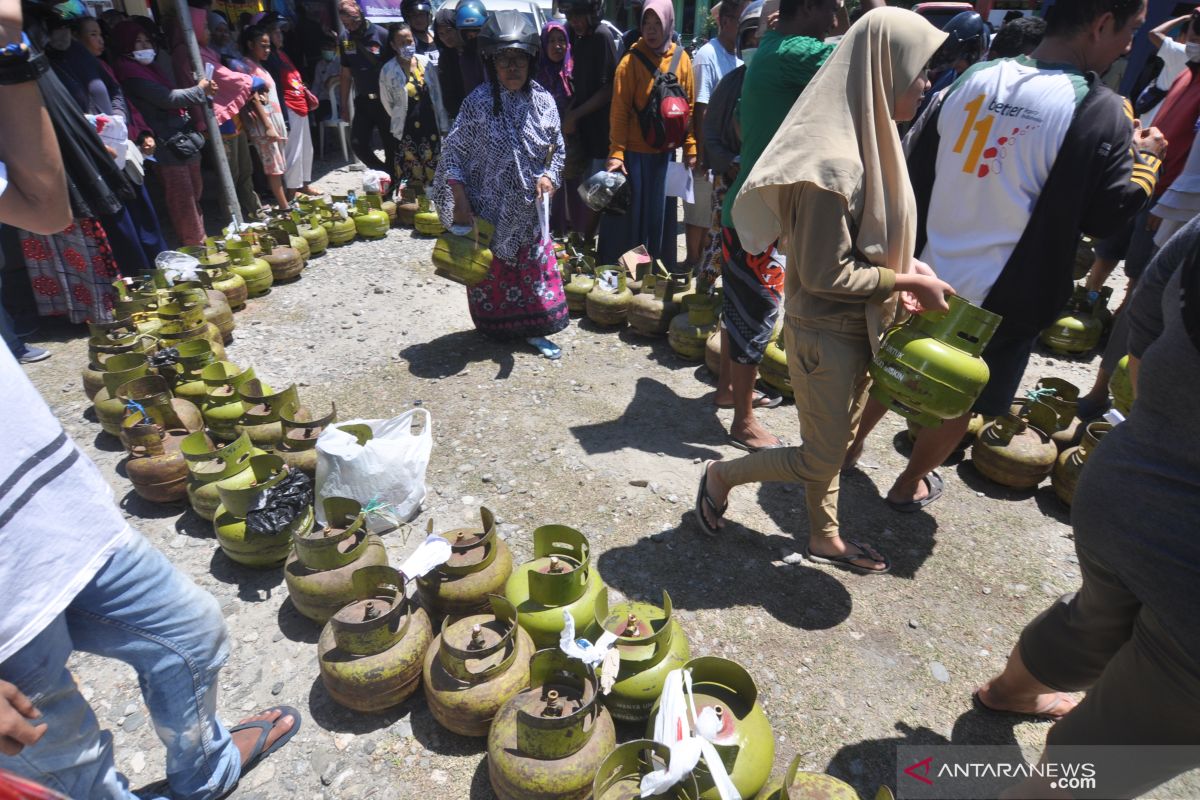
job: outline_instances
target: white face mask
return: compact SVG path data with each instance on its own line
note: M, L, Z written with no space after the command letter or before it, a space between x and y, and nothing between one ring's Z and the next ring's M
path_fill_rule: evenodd
M1187 43L1185 46L1185 53L1188 61L1195 62L1200 62L1200 43Z
M416 44L412 44L401 47L397 52L398 57L403 60L410 60L416 53Z
M756 53L757 48L750 48L742 50L741 59L747 67L749 66L755 53Z
M151 49L144 49L142 50L134 50L131 54L132 58L140 64L147 65L151 64L155 60L156 54L155 50Z

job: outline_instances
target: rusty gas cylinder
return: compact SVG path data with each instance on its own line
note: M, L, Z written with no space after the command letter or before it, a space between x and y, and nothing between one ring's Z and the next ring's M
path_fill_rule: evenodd
M179 447L186 435L201 429L203 422L198 409L186 400L171 397L165 381L161 377L153 376L140 379L122 387L120 391L140 395L136 409L128 412L121 424L121 438L129 455L125 464L126 472L137 494L150 502L167 503L187 499L188 465ZM144 389L137 386L138 382L146 382ZM150 391L156 385L159 391Z
M405 596L405 576L391 566L371 566L357 569L352 578L355 599L337 612L324 627L318 643L318 656L322 683L333 699L344 707L363 712L380 712L403 702L419 688L423 657L432 639L432 631L427 614L414 600Z
M1053 409L1038 400L1025 405L1021 416L1007 414L997 418L983 428L972 447L972 462L979 472L993 482L1018 490L1033 489L1050 474L1058 455L1058 451L1047 431L1053 431L1058 420Z
M597 678L591 668L555 649L540 650L531 658L529 686L506 702L494 719L488 737L488 771L491 786L500 800L584 800L591 796L593 784L601 764L616 745L615 728L609 712L600 704Z
M682 628L672 615L672 604L668 593L664 589L661 607L648 603L625 600L610 606L607 589L598 595L595 612L597 624L605 631L617 636L614 646L619 656L619 669L609 692L603 695L603 702L617 721L644 722L649 718L651 710L661 694L668 672L681 667L690 657L689 645Z
M389 563L382 539L367 530L361 504L352 498L328 497L323 500L325 524L293 536L293 550L284 567L284 576L292 603L302 615L323 626L340 609L355 599L352 577L357 569L368 566L385 566Z
M458 616L484 612L491 607L490 595L502 593L513 568L511 553L506 543L498 536L493 513L484 506L480 509L481 527L460 528L440 534L451 543L452 554L449 560L416 580L422 605L434 620L439 621L443 615Z
M423 669L425 692L430 711L443 727L461 736L485 736L499 708L528 684L530 659L534 651L532 640L519 625L515 608L502 597L493 594L489 598L490 612L452 619L447 618L425 655Z
M282 439L284 431L280 414L282 409L299 406L298 391L295 383L278 392L273 392L260 379L254 378L238 384L237 391L243 405L243 414L234 427L237 434L245 433L256 446L268 450L274 450ZM300 408L299 414L307 416L307 412Z
M793 758L785 775L780 779L770 781L758 796L759 800L808 800L813 797L823 800L859 800L859 795L850 785L828 774L804 771L799 770L802 753ZM875 800L881 800L878 794Z
M278 411L283 434L274 451L290 466L301 471L315 479L315 474L317 459L316 442L322 431L336 420L336 405L332 403L329 415L316 419L310 419L310 414L296 404L285 405Z

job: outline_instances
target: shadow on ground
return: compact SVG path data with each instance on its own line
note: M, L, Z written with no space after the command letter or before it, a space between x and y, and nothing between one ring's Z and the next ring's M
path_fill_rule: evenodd
M896 788L898 778L897 747L904 746L979 745L1018 745L1013 729L1018 724L1029 720L1014 715L998 714L971 709L959 716L955 723L949 741L944 735L925 727L913 728L902 722L896 722L897 736L863 741L842 747L829 762L826 772L853 785L861 797L873 797L881 784Z
M726 442L726 431L714 413L710 397L682 398L664 383L648 377L640 377L637 381L633 398L620 417L606 422L571 427L571 432L588 454L608 453L628 449L686 459L704 459L719 458L721 453L713 448Z
M219 582L237 585L239 598L244 602L253 603L263 602L271 597L273 591L287 591L282 588L283 574L281 568L255 569L240 565L228 558L224 551L218 548L214 551L210 564L210 572Z
M1026 500L1035 495L1036 489L1029 489L1019 490L1000 485L985 477L975 466L973 461L969 459L958 465L957 472L960 479L972 490L993 499L1014 502Z
M297 610L289 596L281 605L277 615L277 622L282 633L289 641L315 645L319 640L322 628L319 624L305 617Z
M407 362L410 373L416 377L427 379L441 379L460 373L472 363L490 361L497 363L498 371L494 379L508 379L514 367L514 348L525 347L524 342L500 342L489 339L474 331L458 331L439 337L428 342L413 344L401 350L400 354Z
M315 723L324 730L336 733L367 734L387 728L404 716L419 706L423 708L423 701L416 699L422 697L418 693L401 704L379 712L364 713L340 706L328 692L318 674L311 685L308 700L308 708L311 716Z
M804 566L772 565L780 537L769 537L729 520L719 537L708 538L696 532L690 512L678 528L645 538L630 546L613 548L601 554L597 562L605 583L631 598L660 602L662 590L669 592L676 610L716 609L743 606L759 606L786 625L809 630L833 628L851 615L852 598L840 581L825 572Z

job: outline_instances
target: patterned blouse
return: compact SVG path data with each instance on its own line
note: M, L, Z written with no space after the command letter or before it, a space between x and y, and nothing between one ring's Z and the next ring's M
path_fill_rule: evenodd
M514 262L521 247L535 243L541 235L535 201L537 180L546 175L556 188L560 186L565 150L559 114L553 97L532 80L527 89L515 92L500 88L501 107L499 116L494 113L493 88L491 82L480 85L465 100L450 132L444 139L437 171L431 189L431 195L444 225L449 227L454 215L454 201L449 181L461 181L475 214L496 226L491 246L493 255L507 262Z

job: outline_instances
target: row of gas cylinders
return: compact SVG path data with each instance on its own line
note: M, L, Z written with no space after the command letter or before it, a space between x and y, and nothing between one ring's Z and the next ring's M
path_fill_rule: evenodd
M1076 416L1078 388L1063 379L1042 377L1024 398L1015 399L1008 414L988 420L978 415L974 415L959 450L970 446L973 466L987 479L1002 486L1019 490L1033 490L1049 476L1055 494L1065 505L1071 505L1077 483L1088 458L1102 439L1112 428L1112 424L1102 421L1085 423ZM909 421L909 437L915 439L921 426Z
M720 725L711 740L741 797L789 798L814 785L827 786L831 797L855 797L850 787L831 777L798 772L793 761L785 783L767 786L774 758L774 738L752 677L737 663L717 657L692 658L686 636L673 616L670 598L664 592L662 605L630 601L613 602L590 558L588 540L577 530L552 524L535 530L533 559L516 567L488 509L480 509L480 525L443 533L451 548L450 559L415 580L415 592L409 592L409 577L389 565L382 541L368 529L360 503L340 497L324 500L325 525L295 532L284 574L291 600L300 613L323 627L317 648L322 683L334 701L357 712L379 712L405 701L422 687L432 715L445 728L464 737L488 737L488 773L495 793L504 800L632 797L643 774L668 765L668 749L648 739L667 675L678 668L690 671L696 716L712 707ZM578 636L591 640L608 631L618 658L607 661L601 672L558 649L568 615ZM701 766L658 797L719 798L709 774ZM617 746L615 720L649 725L647 738Z

